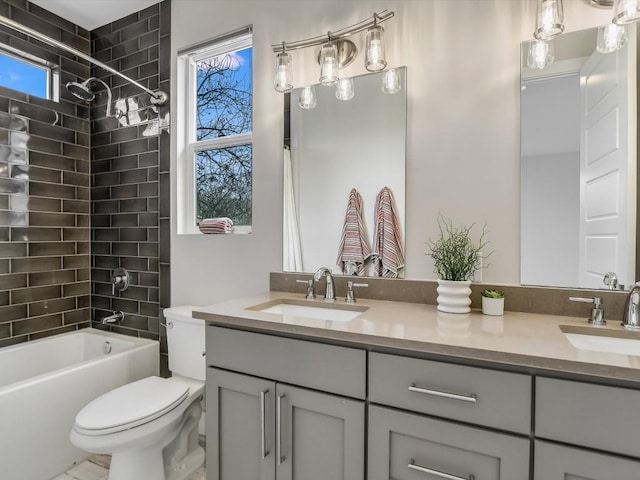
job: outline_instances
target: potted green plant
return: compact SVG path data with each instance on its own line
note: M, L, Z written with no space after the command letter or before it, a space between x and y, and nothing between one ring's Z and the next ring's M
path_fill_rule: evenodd
M455 226L452 221L440 213L438 217L439 237L436 241L428 240L428 255L432 257L434 262L434 272L438 277L437 300L437 310L452 313L466 313L470 312L471 279L475 272L482 268L482 251L488 243L485 238L487 232L485 224L477 243L473 241L471 231L476 224Z
M483 314L488 315L501 316L504 312L504 292L494 289L486 289L481 292L482 298L482 310Z

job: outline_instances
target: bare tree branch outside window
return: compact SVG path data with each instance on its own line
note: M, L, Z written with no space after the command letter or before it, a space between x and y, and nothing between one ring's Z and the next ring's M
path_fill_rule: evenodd
M252 80L251 75L252 47L220 55L197 62L196 109L196 136L198 141L220 138L251 132L252 126ZM225 217L231 218L235 225L251 225L252 159L252 144L240 144L231 146L197 151L195 164L196 186L196 222L204 218Z

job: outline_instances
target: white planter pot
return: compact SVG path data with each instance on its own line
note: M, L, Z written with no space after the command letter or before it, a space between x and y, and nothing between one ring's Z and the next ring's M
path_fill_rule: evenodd
M504 312L504 298L491 298L482 296L482 311L484 315L502 316Z
M470 281L458 281L438 280L438 284L437 291L438 295L437 300L437 310L449 313L470 313L471 297Z

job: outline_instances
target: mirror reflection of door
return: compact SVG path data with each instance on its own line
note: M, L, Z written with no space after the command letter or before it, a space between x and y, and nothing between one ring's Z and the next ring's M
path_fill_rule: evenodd
M565 34L555 40L556 61L541 71L524 67L522 71L521 118L521 284L592 288L604 288L603 277L608 272L615 272L620 283L629 285L635 281L636 221L636 159L635 138L636 126L635 27L629 30L629 42L622 50L604 54L596 50L596 29Z

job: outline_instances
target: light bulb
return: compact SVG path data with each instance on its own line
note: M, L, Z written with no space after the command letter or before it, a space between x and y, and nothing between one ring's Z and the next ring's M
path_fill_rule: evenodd
M365 68L369 71L378 71L382 70L386 67L387 63L385 59L385 47L383 38L384 30L381 26L375 25L368 30L366 38L366 45Z
M549 64L553 62L553 44L554 43L542 40L530 40L527 62L527 64L530 68L537 69L544 69Z
M640 0L615 0L613 22L618 25L622 25L631 23L640 20Z
M316 102L315 87L311 86L305 86L302 90L299 97L298 104L300 108L305 109L312 109L316 107Z
M289 54L283 51L276 56L276 73L274 81L274 87L276 91L284 93L291 91L293 88L292 75L290 67L291 57Z
M621 48L626 44L627 40L626 30L624 26L623 26L612 23L598 28L597 43L597 51L601 53L608 53L613 52Z
M393 94L398 93L401 89L400 80L397 71L392 68L384 72L383 76L382 87L382 91L387 94Z
M336 90L335 95L338 100L346 101L351 100L354 96L354 86L352 78L345 78L339 80L336 86Z

